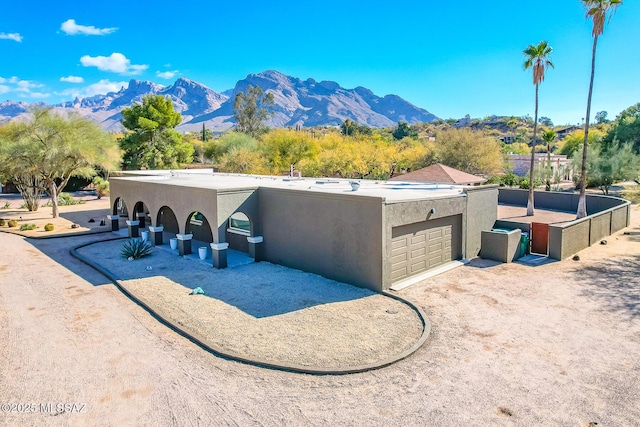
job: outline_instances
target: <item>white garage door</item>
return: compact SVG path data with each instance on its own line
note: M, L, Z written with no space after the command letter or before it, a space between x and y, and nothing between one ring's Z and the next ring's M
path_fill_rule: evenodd
M454 230L458 221L458 216L454 216L396 227L392 229L391 277L393 283L439 266L453 260L458 256L455 242L453 242Z

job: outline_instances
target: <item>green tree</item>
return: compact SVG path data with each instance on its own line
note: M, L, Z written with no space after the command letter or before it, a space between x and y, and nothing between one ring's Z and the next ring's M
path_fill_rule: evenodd
M58 197L73 175L88 178L96 175L96 166L108 171L116 167L120 159L118 147L114 139L94 122L75 115L63 116L44 109L37 109L32 112L31 120L23 122L11 122L2 128L3 139L8 142L3 145L0 154L0 166L6 175L15 176L26 174L45 188L51 198L53 218L58 217Z
M258 145L257 140L248 134L237 132L228 132L216 140L209 141L204 148L204 153L205 157L210 159L215 162L218 162L223 156L231 151L243 148L256 151Z
M565 155L569 158L573 158L578 150L582 154L581 148L583 144L584 136L584 130L577 130L565 136L563 140L558 143L557 153L561 155ZM603 137L603 133L596 129L592 129L589 133L588 139L590 147L594 143L599 143Z
M267 163L270 165L273 172L278 173L295 167L300 160L307 158L312 158L316 156L319 150L319 146L311 135L305 132L298 132L293 130L283 129L274 129L265 135L260 145L260 149Z
M545 181L546 179L545 190L547 191L551 191L551 187L552 169L550 156L551 154L551 145L555 140L557 136L554 130L547 130L542 132L542 139L546 142L547 160L545 171Z
M481 174L492 175L503 171L504 162L500 145L495 138L486 136L481 132L472 130L468 128L450 129L439 131L436 136L436 144L430 156L430 164L439 163L473 174Z
M583 146L580 182L580 194L577 211L577 218L582 218L587 215L586 202L586 185L588 142L590 113L594 79L597 44L599 36L603 33L605 22L609 20L619 5L622 4L622 0L581 0L586 9L586 16L592 19L593 23L592 32L593 39L591 69L590 79L585 120L585 132Z
M595 118L596 124L605 124L611 122L607 119L608 113L607 111L601 111L596 113Z
M551 127L555 126L554 125L551 119L543 116L538 119L538 123L543 126Z
M590 146L587 161L588 187L599 187L604 194L608 196L611 185L617 182L627 180L637 180L640 169L640 157L634 153L631 143L626 143L622 144L616 144L608 150L605 150L602 144L594 144Z
M529 175L534 177L535 155L535 149L537 132L538 116L538 100L539 84L544 80L545 72L550 65L553 69L553 64L549 56L553 50L546 41L542 41L535 45L529 45L523 52L525 56L524 69L533 68L533 83L535 86L535 113L533 123L533 136L531 142L531 158ZM527 207L527 216L534 216L534 185L530 185Z
M418 132L406 122L398 122L398 126L393 130L392 135L395 140L400 140L406 137L414 138L418 138Z
M248 85L246 92L237 92L234 102L234 115L237 123L236 128L237 132L242 132L257 138L268 129L263 123L266 120L274 113L268 109L274 107L274 97L272 93L266 93L258 86Z
M182 120L180 113L175 111L171 99L158 95L149 95L144 97L141 104L136 104L122 110L122 125L130 131L120 140L120 147L124 151L123 160L123 168L128 169L138 169L142 168L159 169L178 168L193 161L194 146L183 140L183 136L174 129Z
M607 148L613 145L615 140L624 143L632 143L635 154L640 154L640 103L637 103L621 112L616 118L604 139L603 142Z
M346 136L365 135L372 135L373 132L371 128L365 125L361 125L356 122L349 119L346 119L341 125L340 127L342 135Z

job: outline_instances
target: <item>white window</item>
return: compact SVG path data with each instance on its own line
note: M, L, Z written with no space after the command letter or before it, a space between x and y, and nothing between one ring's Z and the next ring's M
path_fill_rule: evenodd
M249 236L251 231L250 228L250 221L248 217L244 213L240 212L236 212L229 218L228 223L228 231L235 233Z

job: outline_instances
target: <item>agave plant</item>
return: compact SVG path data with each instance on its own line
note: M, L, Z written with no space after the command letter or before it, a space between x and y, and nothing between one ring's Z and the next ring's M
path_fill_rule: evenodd
M152 251L152 246L150 242L143 240L139 238L135 238L129 240L124 243L121 249L121 253L124 258L131 260L141 258L150 255Z

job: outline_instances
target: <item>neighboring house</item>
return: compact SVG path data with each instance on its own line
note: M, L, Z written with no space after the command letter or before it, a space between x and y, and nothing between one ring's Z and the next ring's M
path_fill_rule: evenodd
M571 133L572 133L578 130L583 130L585 129L581 126L577 126L573 125L575 126L569 126L561 129L555 130L558 140L561 140Z
M361 181L357 183L339 179L291 178L214 173L210 170L153 171L118 172L119 177L111 177L112 223L117 223L117 214L150 220L154 227L163 227L165 232L175 233L183 242L194 239L211 245L213 267L226 268L227 250L245 251L257 261L266 261L322 275L328 278L380 291L456 260L475 257L479 253L482 230L490 230L496 222L498 191L496 186L472 187L387 181Z
M439 183L459 185L478 185L486 182L486 179L438 163L415 171L404 174L395 175L390 179L393 181L404 181L428 183Z
M562 180L572 180L573 176L573 169L571 160L567 159L567 155L561 155L551 154L550 159L554 177L558 177ZM519 176L525 176L529 173L531 158L530 154L523 155L515 154L509 154L509 159L513 166L513 173ZM534 168L538 169L547 167L548 158L546 153L535 153Z

